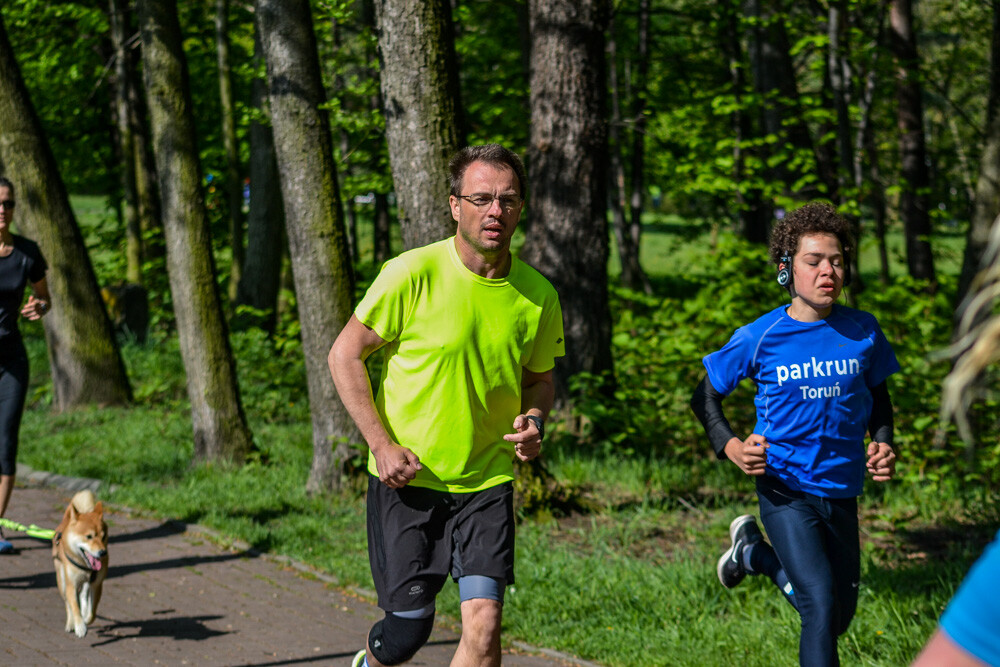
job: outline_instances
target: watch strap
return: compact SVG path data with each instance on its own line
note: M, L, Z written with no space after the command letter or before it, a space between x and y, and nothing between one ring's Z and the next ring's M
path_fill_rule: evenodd
M544 438L544 422L542 418L535 415L527 414L525 416L527 420L531 421L536 427L539 433L540 440Z

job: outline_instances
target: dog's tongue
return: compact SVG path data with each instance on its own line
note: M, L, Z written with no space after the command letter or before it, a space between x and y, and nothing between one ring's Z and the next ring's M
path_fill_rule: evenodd
M89 553L85 553L88 563L91 569L96 571L101 569L102 565L101 560L95 557Z

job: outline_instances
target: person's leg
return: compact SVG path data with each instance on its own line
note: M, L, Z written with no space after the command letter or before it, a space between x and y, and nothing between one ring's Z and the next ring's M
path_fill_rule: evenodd
M366 646L368 667L385 667L401 664L409 660L427 640L433 627L436 597L447 575L451 544L443 540L443 513L447 494L419 488L390 489L371 475L367 497L367 522L370 565L379 605L386 613L385 617L371 628Z
M774 490L774 485L758 485L762 520L767 534L794 591L791 601L801 616L801 629L799 651L800 664L804 666L835 666L839 664L837 650L836 603L833 571L827 551L827 525L812 501Z
M11 474L2 474L0 477L0 517L4 517L15 482L15 475Z
M481 598L474 598L461 602L462 630L461 640L451 663L451 667L499 667L501 663L501 642L502 604L496 600Z
M384 618L373 626L369 634L366 659L368 667L388 667L402 664L410 660L426 642L433 629L435 609L433 604L427 607L407 612L387 612Z
M25 354L14 354L5 357L0 365L0 517L4 517L14 487L16 468L16 459L19 429L27 392L28 362ZM0 535L0 553L9 553L14 551L13 545Z
M514 537L513 486L507 483L472 494L463 500L452 529L454 548L452 563L452 574L459 584L462 619L462 636L451 667L497 666L501 665L501 627L504 593L507 585L513 583Z
M832 567L836 605L835 630L838 636L846 632L856 612L860 579L860 549L857 498L829 500L828 541L829 559Z

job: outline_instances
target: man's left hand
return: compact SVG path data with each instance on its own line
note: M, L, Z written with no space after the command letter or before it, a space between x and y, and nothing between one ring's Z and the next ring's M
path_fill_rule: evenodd
M515 444L515 454L521 461L529 461L537 457L540 453L542 441L538 430L534 423L523 414L517 416L513 423L514 433L504 435L502 439Z
M891 446L887 443L875 442L871 442L867 449L867 471L872 474L872 479L877 482L883 482L888 481L894 476L896 461L896 456Z

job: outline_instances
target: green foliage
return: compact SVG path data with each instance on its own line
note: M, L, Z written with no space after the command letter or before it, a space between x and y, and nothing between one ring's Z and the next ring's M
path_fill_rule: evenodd
M50 2L46 0L20 0L3 3L3 17L12 46L35 108L61 170L62 177L71 191L101 193L115 188L112 174L106 170L111 161L109 99L105 67L103 39L108 31L107 20L102 7L92 2ZM11 178L16 182L17 174L10 174Z
M577 416L584 425L601 424L600 433L587 428L580 434L601 452L615 451L621 455L660 456L668 454L683 464L704 458L707 447L702 431L687 405L692 391L704 373L700 357L725 343L736 328L762 314L778 303L781 295L772 285L771 272L761 260L760 249L727 236L703 261L712 268L712 276L690 276L695 282L685 297L650 297L615 289L612 304L616 319L613 341L615 352L615 392L611 400L600 393L598 379L583 374L572 379ZM736 409L733 428L753 426ZM728 401L737 406L748 397L743 388Z

